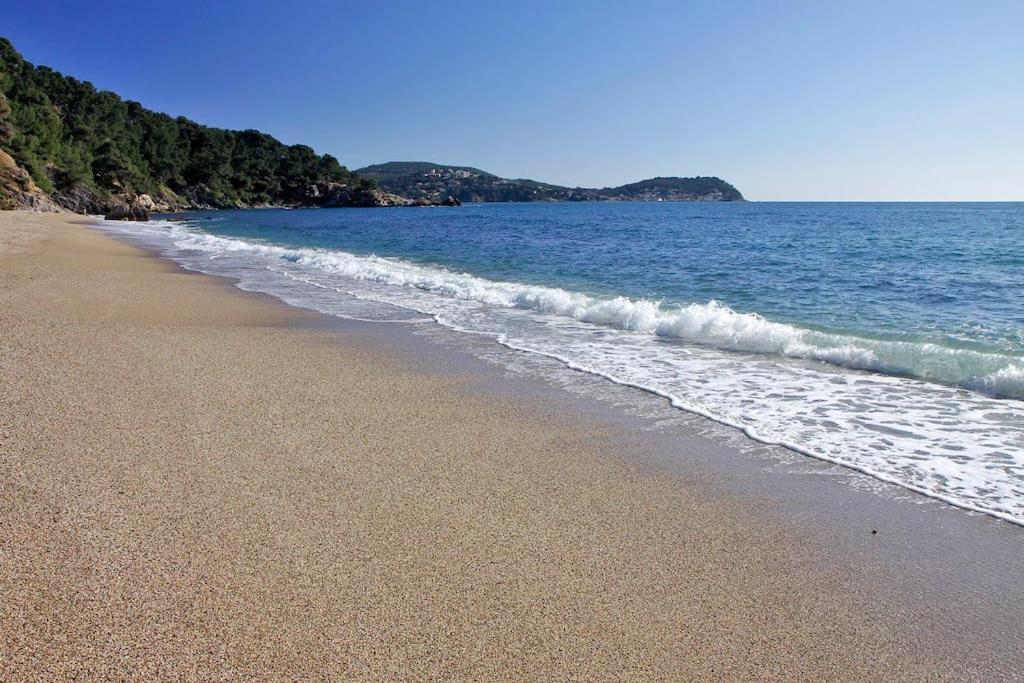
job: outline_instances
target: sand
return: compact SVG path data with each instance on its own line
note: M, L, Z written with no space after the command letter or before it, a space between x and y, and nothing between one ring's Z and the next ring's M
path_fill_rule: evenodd
M751 679L933 678L992 674L983 652L971 659L930 638L927 622L871 593L872 577L830 561L823 542L758 513L757 501L716 497L693 478L637 466L621 450L621 438L609 425L574 419L519 398L482 395L456 374L439 375L315 323L316 316L236 290L228 282L189 273L60 216L5 212L0 221L0 680L87 678L186 679Z

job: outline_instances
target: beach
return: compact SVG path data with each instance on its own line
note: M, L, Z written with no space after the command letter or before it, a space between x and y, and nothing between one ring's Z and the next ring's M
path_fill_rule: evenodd
M978 615L963 615L974 631L958 640L959 623L914 606L922 587L893 576L883 551L850 564L830 550L830 537L766 512L756 496L719 495L701 476L641 464L626 451L631 437L618 425L551 409L551 404L479 390L460 372L438 373L323 321L323 316L238 290L229 281L191 273L97 232L80 216L1 212L0 237L0 677L9 680L85 678L650 679L911 679L1011 677L1021 660L1011 661L1019 633L995 643L977 635Z

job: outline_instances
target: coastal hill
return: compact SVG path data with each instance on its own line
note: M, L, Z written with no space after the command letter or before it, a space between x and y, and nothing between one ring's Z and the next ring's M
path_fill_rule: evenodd
M375 206L402 202L377 190L371 182L351 172L330 155L319 155L306 145L285 145L271 136L255 130L234 131L208 127L188 119L155 112L108 91L99 91L91 84L25 61L8 40L0 37L0 208L63 208L85 213L128 213L140 217L148 210L171 210L187 208L231 208L265 206Z
M362 177L373 180L385 191L413 199L434 200L450 196L464 202L597 201L742 201L743 197L735 187L716 177L670 178L654 178L616 187L602 188L565 187L526 179L506 179L473 167L444 165L426 162L390 162L365 167L355 171Z
M474 168L410 162L391 162L352 172L331 155L320 155L307 145L287 145L260 131L219 129L154 111L44 66L36 66L26 61L8 40L0 37L0 209L27 208L50 210L63 209L118 218L146 219L150 211L275 206L310 207L456 205L463 201L480 202L615 200L671 200L726 201L743 200L737 189L717 178L657 178L615 188L569 188L528 180L508 180Z

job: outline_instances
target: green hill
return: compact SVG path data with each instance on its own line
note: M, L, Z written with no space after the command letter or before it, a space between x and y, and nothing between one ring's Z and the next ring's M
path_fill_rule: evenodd
M379 182L390 182L405 176L430 174L431 172L448 170L486 177L497 178L493 175L472 167L446 166L429 162L390 162L382 164L371 165L356 171L361 176Z
M506 179L472 167L444 165L426 162L389 162L365 167L357 170L361 176L374 180L385 191L415 199L434 200L450 196L464 202L594 201L744 201L741 193L728 183L716 177L672 178L654 178L612 188L572 188L526 179Z
M26 62L7 39L0 38L0 148L11 156L19 169L0 163L4 176L0 181L0 204L15 205L54 203L80 212L99 213L146 193L158 208L213 207L217 208L269 205L372 205L378 203L372 182L353 174L330 155L320 155L305 145L285 145L271 136L255 130L236 131L207 127L183 117L174 117L145 109L142 105L50 69Z
M443 165L424 162L388 162L351 172L330 155L320 155L306 145L287 145L257 130L236 131L208 127L188 119L155 112L108 91L99 91L91 84L25 61L8 40L0 37L0 208L65 208L80 212L143 217L151 210L177 210L189 208L238 208L262 206L396 206L495 202L614 200L737 201L743 198L735 188L718 178L657 178L615 188L570 188L524 179L505 179L473 167Z

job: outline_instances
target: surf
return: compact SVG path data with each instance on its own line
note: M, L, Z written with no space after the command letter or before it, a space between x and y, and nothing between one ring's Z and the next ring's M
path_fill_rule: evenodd
M947 346L937 342L897 341L830 333L770 320L755 312L739 312L718 301L667 305L660 301L636 300L623 296L603 298L553 287L505 281L493 281L463 272L372 255L363 256L338 250L298 249L212 235L178 224L168 224L179 248L210 252L243 252L283 260L348 278L422 290L437 295L497 307L521 309L663 338L714 347L722 350L764 354L829 363L836 366L951 385L997 397L1024 399L1024 359L1007 354Z

